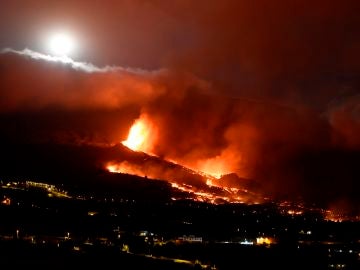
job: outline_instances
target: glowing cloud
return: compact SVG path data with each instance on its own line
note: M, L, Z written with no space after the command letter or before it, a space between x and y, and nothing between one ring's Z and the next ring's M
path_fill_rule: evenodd
M161 70L151 72L137 68L135 69L119 67L120 66L109 66L99 67L91 63L83 62L76 61L69 57L65 55L49 55L34 51L27 48L21 51L15 50L11 48L6 48L1 50L1 53L12 53L23 56L29 57L36 60L41 60L51 62L57 62L68 65L74 69L83 71L91 73L94 72L98 72L103 73L120 71L133 73L138 74L143 74L161 72Z

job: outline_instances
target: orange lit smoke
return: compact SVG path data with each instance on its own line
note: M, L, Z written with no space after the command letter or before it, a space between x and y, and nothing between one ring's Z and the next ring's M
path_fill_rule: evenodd
M153 150L153 146L156 140L157 131L154 125L146 114L142 114L134 123L130 129L127 139L124 141L122 141L122 144L134 151L139 151L147 153L152 155Z
M122 141L122 144L134 151L140 151L148 154L155 155L154 151L155 147L154 146L158 138L157 134L158 130L154 123L147 114L143 113L140 116L133 124L130 129L126 140ZM239 155L235 156L234 152L229 150L230 149L225 149L221 154L212 158L198 160L196 161L190 161L180 162L176 160L171 159L171 162L178 164L183 163L189 168L202 174L214 177L218 179L223 175L232 173L234 168L231 167L232 161L239 160Z
M236 162L238 164L241 159L241 155L235 152L228 148L219 155L215 157L201 160L196 162L195 166L192 164L189 165L190 168L194 170L199 171L212 176L218 179L222 176L227 174L234 173L235 169L231 166Z
M171 166L163 166L159 163L148 161L137 164L129 161L115 162L109 162L106 166L107 170L114 173L122 173L134 175L151 179L160 179L165 180L170 183L172 187L182 191L193 199L199 201L215 203L224 202L257 203L263 199L240 187L236 186L226 187L220 178L224 175L232 173L233 169L230 161L237 161L241 160L241 156L233 151L228 147L218 155L212 158L181 162L168 159L167 162L179 165L176 170ZM156 156L155 145L160 143L158 133L158 129L147 114L142 114L139 118L135 120L129 131L127 138L122 144L134 151L139 151Z

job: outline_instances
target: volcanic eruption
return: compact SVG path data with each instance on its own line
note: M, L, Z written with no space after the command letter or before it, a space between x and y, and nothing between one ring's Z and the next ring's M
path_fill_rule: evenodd
M127 147L134 151L141 151L150 154L152 153L153 146L156 139L156 129L154 125L146 114L142 114L134 123L131 127L127 139L124 141L122 141L122 144Z
M219 157L195 164L199 166L198 168L184 166L182 163L174 160L167 160L160 158L153 153L156 147L158 130L155 124L147 114L141 114L139 118L135 120L130 129L126 140L122 141L122 145L137 153L142 153L146 155L140 162L132 160L114 161L107 163L106 167L109 172L130 174L151 179L160 179L168 181L172 187L188 194L190 199L214 203L231 202L237 202L258 203L263 200L260 195L250 192L244 187L240 188L239 185L231 186L227 186L222 183L222 177L230 173L225 170L226 166ZM233 175L237 180L242 180L234 174Z

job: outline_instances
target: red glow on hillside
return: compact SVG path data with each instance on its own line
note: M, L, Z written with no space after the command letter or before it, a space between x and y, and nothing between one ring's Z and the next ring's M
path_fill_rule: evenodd
M140 151L152 155L156 155L155 151L155 143L157 143L158 135L158 130L154 123L147 114L141 114L139 118L135 120L132 126L131 126L126 140L122 141L123 145L134 151ZM197 160L191 160L184 162L180 162L176 160L171 159L171 162L178 164L186 164L186 168L187 167L195 171L214 177L218 179L223 175L228 174L233 172L230 164L235 160L240 160L237 154L230 151L224 151L219 155L212 158Z
M239 161L242 157L226 148L222 153L214 157L205 159L191 159L180 162L173 159L165 161L177 165L183 170L178 170L152 162L138 164L127 161L115 162L110 162L105 166L109 172L135 175L152 179L158 179L165 180L170 183L172 187L181 191L189 194L189 198L199 201L204 201L214 203L225 202L246 203L256 203L262 200L260 197L249 193L246 189L240 188L240 185L229 185L220 179L223 175L233 173L231 165L234 160ZM141 114L139 118L135 120L129 131L127 138L122 144L132 150L146 153L156 157L155 144L162 144L157 140L161 137L158 134L158 129L153 121L148 114Z

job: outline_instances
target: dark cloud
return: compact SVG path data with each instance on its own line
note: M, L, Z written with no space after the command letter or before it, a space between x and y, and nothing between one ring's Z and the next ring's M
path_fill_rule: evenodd
M334 130L333 138L333 142L337 145L350 149L360 149L360 142L359 138L360 132L360 94L356 94L358 95L346 96L331 103L326 114L329 121Z

